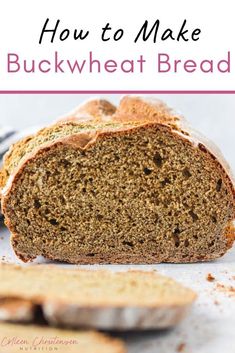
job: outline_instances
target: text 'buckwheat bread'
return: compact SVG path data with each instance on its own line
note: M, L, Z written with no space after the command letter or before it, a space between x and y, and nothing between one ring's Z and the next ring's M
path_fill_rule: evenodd
M120 340L111 338L101 333L89 331L81 331L65 330L43 326L24 325L4 323L0 323L0 331L1 353L19 353L23 351L31 352L38 351L54 351L62 353L127 353L124 345Z
M173 326L183 318L194 301L196 296L194 292L171 279L154 272L131 271L125 272L97 271L59 268L55 266L42 265L26 267L3 264L0 267L0 318L4 321L31 321L29 308L31 304L31 317L35 317L35 307L41 307L44 317L49 323L58 325L88 328L127 330L164 328ZM16 312L21 312L21 316L17 316ZM15 303L14 311L12 309ZM14 315L10 316L13 311Z
M220 257L232 246L234 239L234 229L232 223L235 212L235 195L233 183L229 168L216 148L187 127L187 123L161 102L154 100L146 100L136 97L124 97L117 109L105 100L91 100L55 124L40 131L35 135L21 141L12 147L6 157L1 175L2 193L2 210L5 216L5 221L12 234L11 241L15 252L23 261L29 261L40 255L53 259L74 263L146 263L169 262L189 262L210 260Z

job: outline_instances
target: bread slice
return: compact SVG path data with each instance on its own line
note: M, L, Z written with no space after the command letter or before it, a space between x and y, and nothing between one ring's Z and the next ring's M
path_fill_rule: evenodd
M12 324L6 323L0 323L0 331L1 353L18 353L22 351L34 352L35 351L54 351L64 353L125 353L126 349L123 343L117 339L111 338L103 334L91 331L81 331L65 330L54 328L41 326Z
M59 268L55 266L42 265L26 267L22 267L11 265L0 265L0 298L20 302L25 302L41 307L45 319L51 324L57 325L90 328L126 330L164 328L176 325L186 314L196 297L193 291L184 287L171 279L153 272L130 271L126 272L96 271Z
M18 322L25 323L31 322L34 320L36 313L36 309L35 304L34 304L30 301L25 299L21 299L13 297L0 297L0 321L14 322Z
M232 245L235 237L232 223L235 213L235 194L233 182L229 168L216 148L210 143L188 128L187 123L161 102L153 100L146 100L136 97L124 97L117 110L106 101L93 100L88 102L55 124L42 130L37 134L21 141L12 148L6 157L2 174L2 210L5 216L6 223L12 234L12 243L15 253L24 261L29 261L42 254L46 258L74 263L147 263L170 262L190 262L211 260L222 256Z

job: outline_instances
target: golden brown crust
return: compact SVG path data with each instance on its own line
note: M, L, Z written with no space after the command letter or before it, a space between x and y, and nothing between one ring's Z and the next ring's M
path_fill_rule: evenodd
M228 249L232 248L233 244L235 240L235 227L233 223L234 222L230 222L225 229L224 234L225 238L226 236L227 242L227 247Z
M133 122L133 121L141 123L146 122L153 122L176 127L182 118L178 115L164 103L162 101L155 99L148 98L143 99L139 97L131 96L126 96L122 98L122 99L116 112L112 118L113 121L124 122Z
M27 146L28 142L32 140L33 136L28 136L20 140L11 146L9 150L5 155L3 161L3 167L0 171L0 191L5 185L10 175L11 167L12 166L14 166L14 161L19 159L22 155L24 155L25 146ZM0 200L1 198L1 191L0 193Z
M99 98L95 99L89 100L79 106L73 111L65 116L59 119L58 118L58 122L63 121L67 121L84 122L91 121L98 122L105 121L111 119L111 118L116 111L116 107L108 101L103 99L97 99Z
M4 186L5 184L7 179L4 174L4 168L1 168L0 171L0 191ZM1 192L0 194L0 200L1 198Z

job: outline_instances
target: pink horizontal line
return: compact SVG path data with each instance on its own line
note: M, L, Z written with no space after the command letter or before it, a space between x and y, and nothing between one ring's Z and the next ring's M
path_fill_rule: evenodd
M0 90L0 94L235 94L235 90Z

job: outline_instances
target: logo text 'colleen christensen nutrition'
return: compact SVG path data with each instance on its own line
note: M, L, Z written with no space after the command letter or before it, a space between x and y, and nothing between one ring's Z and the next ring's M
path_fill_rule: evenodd
M53 351L62 351L64 346L78 345L79 341L77 339L67 338L60 338L56 336L48 336L46 337L42 336L38 336L34 335L36 336L30 338L26 337L14 336L5 336L0 339L1 352L8 352L9 347L18 347L19 352L26 351Z

